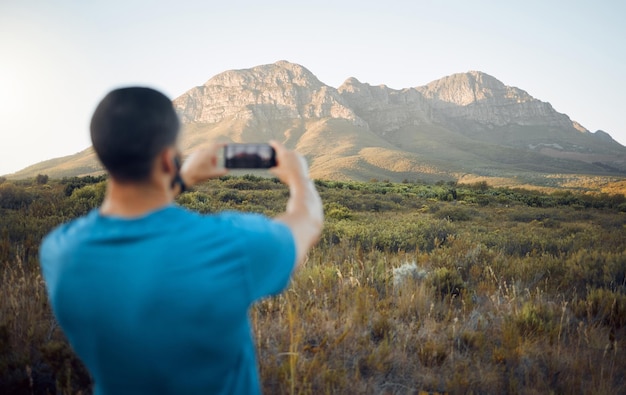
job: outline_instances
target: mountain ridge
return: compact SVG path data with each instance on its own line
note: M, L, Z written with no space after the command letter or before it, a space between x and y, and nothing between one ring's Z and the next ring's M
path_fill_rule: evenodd
M364 83L353 77L348 78L337 88L326 85L304 66L284 61L220 73L172 100L182 122L181 148L187 152L210 141L234 142L279 140L305 154L311 165L311 175L317 178L371 179L378 178L394 180L417 179L433 180L438 179L457 180L470 173L478 177L518 177L534 178L534 174L572 173L626 176L626 149L603 131L592 133L565 114L557 112L550 103L536 99L524 90L506 85L494 77L480 71L452 74L422 86L397 89ZM88 173L89 168L83 152L80 172L71 172L72 155L60 166L32 166L10 176L14 178L32 176L33 171L45 172L54 177Z

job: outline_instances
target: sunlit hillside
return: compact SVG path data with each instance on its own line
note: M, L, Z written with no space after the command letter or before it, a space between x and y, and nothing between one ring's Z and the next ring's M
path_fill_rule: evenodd
M490 185L544 188L564 188L572 182L557 182L553 175L561 174L574 179L595 179L593 185L586 183L584 189L599 191L610 183L626 180L626 149L603 131L591 132L565 114L519 88L508 86L494 77L478 71L449 75L424 86L394 90L383 85L373 86L349 77L339 88L327 86L303 66L285 61L240 70L230 70L212 77L202 85L193 87L172 101L184 125L180 143L185 154L215 141L232 142L265 142L273 138L305 154L311 165L311 173L315 178L348 181L388 180L393 181L439 181L486 180ZM13 179L22 179L44 174L54 178L97 174L101 171L91 148L77 154L40 163L7 176Z

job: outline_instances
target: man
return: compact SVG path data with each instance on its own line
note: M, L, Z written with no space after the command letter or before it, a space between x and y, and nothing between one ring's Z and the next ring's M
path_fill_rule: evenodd
M172 201L185 187L225 174L225 170L217 167L217 152L223 145L218 144L193 153L179 170L177 142L179 122L170 100L153 89L132 87L112 91L98 105L91 122L91 135L94 149L109 174L106 196L100 208L51 232L42 243L40 260L53 310L70 343L93 376L96 394L247 394L260 392L255 352L248 315L249 308L255 300L281 292L287 285L293 270L317 241L323 224L321 201L309 177L304 157L272 141L278 164L270 171L289 187L290 195L285 212L273 220L257 214L229 213L204 216L177 206Z

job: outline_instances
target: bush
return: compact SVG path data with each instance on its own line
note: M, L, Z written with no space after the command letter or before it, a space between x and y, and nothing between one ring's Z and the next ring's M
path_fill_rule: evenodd
M430 277L432 285L440 296L444 297L447 295L454 295L458 296L465 287L464 283L461 276L457 270L444 267L442 268L437 268L432 272Z
M176 202L180 205L185 207L191 210L197 211L201 213L207 213L214 212L215 210L212 203L212 199L206 194L202 192L196 191L184 193L177 197Z
M251 323L258 346L261 383L264 393L414 393L425 391L448 393L623 393L626 362L620 356L626 336L626 229L620 207L625 201L609 196L583 196L577 193L556 195L483 187L473 189L460 185L365 183L346 181L315 181L327 211L323 239L308 255L307 264L294 273L293 281L286 294L265 300L251 310ZM0 393L90 393L89 377L72 354L50 312L39 271L38 250L43 235L53 227L97 205L104 194L104 179L83 177L38 184L34 180L6 181L0 186L0 275L0 332ZM248 210L273 215L284 210L289 190L274 180L249 177L220 178L195 186L193 191L178 196L178 203L197 211ZM479 200L511 206L481 207ZM459 202L446 202L455 188Z
M0 209L6 209L17 210L28 207L34 198L32 194L25 190L25 188L19 187L11 183L5 183L0 185Z
M576 316L582 319L589 319L593 323L604 325L610 327L613 331L620 329L626 325L626 295L606 289L591 289L585 300L578 301L574 308Z
M101 182L97 184L90 184L74 190L70 198L70 202L74 203L73 211L76 216L82 215L95 208L101 205L104 199L106 188L106 182Z
M606 288L608 289L626 291L626 253L604 253L600 251L591 249L582 248L574 253L567 258L566 265L566 271L563 280L563 286L575 287L581 291L590 288Z
M454 228L448 220L429 220L416 216L381 215L377 214L363 219L357 223L351 221L327 222L322 239L330 241L334 244L341 242L353 247L357 246L365 250L396 251L413 251L417 249L423 251L430 251L444 244L449 237L454 234Z
M447 207L438 211L436 214L436 218L447 219L454 221L468 221L477 214L477 210L473 210L463 207Z
M354 215L351 210L346 207L334 202L324 204L324 212L327 219L342 220L348 219L352 219Z
M543 304L538 304L531 302L526 302L518 313L514 319L521 335L528 337L531 336L539 336L549 334L556 326L555 315L553 311Z
M49 179L48 175L38 174L35 179L37 184L42 185L47 184L47 183Z

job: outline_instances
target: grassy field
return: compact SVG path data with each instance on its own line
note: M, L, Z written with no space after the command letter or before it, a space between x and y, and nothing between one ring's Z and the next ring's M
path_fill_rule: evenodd
M408 183L315 181L325 203L326 223L321 242L310 254L304 267L295 274L292 286L283 295L262 301L251 310L263 388L266 394L300 394L350 393L384 394L455 393L491 394L580 393L603 394L626 393L626 198L620 194L585 194L563 191L547 194L535 191L493 188L483 182L467 185L440 183L431 185ZM101 178L7 181L0 185L0 394L90 393L91 380L68 346L50 312L38 266L37 253L41 237L55 225L85 213L100 202L105 188ZM206 214L230 209L276 214L284 208L288 191L274 180L245 176L211 181L180 197L178 203Z

